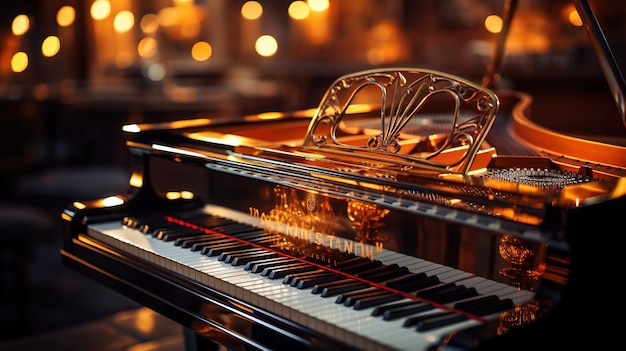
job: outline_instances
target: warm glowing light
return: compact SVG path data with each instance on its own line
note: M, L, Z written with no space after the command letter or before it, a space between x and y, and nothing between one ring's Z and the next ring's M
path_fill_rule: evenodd
M90 10L90 14L93 19L97 20L101 20L106 18L110 15L111 9L111 5L109 1L110 0L97 0L92 3Z
M86 205L80 202L73 202L72 204L75 208L79 209L83 209L86 208Z
M23 14L19 15L18 15L13 19L11 28L13 34L18 36L22 35L28 31L30 26L30 21L28 16Z
M252 20L260 18L263 12L263 8L261 4L259 2L255 1L248 1L242 5L241 10L241 14L245 19Z
M71 6L63 6L57 11L56 20L58 25L62 27L66 27L69 26L74 23L76 14L75 9Z
M55 55L59 52L60 48L60 42L58 37L56 36L48 36L43 42L41 48L42 54L47 57L51 57Z
M166 198L171 200L180 199L193 199L195 196L193 192L189 191L182 191L178 192L168 192L165 194Z
M18 72L18 73L23 71L27 68L28 64L28 55L24 52L18 52L13 55L13 56L11 60L11 68L13 72Z
M308 17L310 13L310 9L308 5L303 1L297 0L298 1L294 1L289 5L288 12L289 16L294 19L296 20L300 20L304 19Z
M136 174L132 174L129 181L129 184L131 187L140 188L143 186L143 179L141 176L141 175Z
M269 35L262 35L256 40L255 45L255 49L258 54L262 56L267 57L274 55L278 49L278 44L275 38Z
M212 53L212 48L210 44L206 42L202 41L201 41L194 44L191 50L191 55L194 60L199 61L205 61L209 59L211 57Z
M120 205L124 203L124 200L119 197L115 196L111 196L101 200L102 205L108 207Z
M145 14L140 21L140 27L142 31L146 34L152 34L156 33L159 27L159 17L155 14Z
M141 130L137 124L128 124L130 125L126 125L122 126L122 130L125 132L134 133L139 133Z
M569 14L568 19L571 24L575 26L582 26L583 24L582 20L580 16L576 10L573 10L569 12Z
M132 12L128 11L121 11L114 17L114 27L115 31L119 33L123 33L129 31L134 25L134 16Z
M329 6L329 1L327 0L308 0L307 3L311 10L315 12L321 12L327 10Z
M166 27L176 25L179 21L179 15L175 8L171 7L165 7L160 10L159 9L158 16L159 22L161 25Z
M257 115L258 119L263 120L267 120L278 119L284 116L283 113L279 112L265 112Z
M147 58L154 57L157 53L158 49L158 45L156 40L154 38L148 37L149 38L145 38L141 39L137 47L137 50L140 57Z
M499 33L502 29L503 22L500 16L496 15L490 15L485 19L484 23L485 27L489 32L494 33Z

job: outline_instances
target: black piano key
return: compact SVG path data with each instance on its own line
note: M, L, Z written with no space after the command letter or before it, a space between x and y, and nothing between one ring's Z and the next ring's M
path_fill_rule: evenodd
M259 252L263 252L263 250L259 248L247 245L244 248L232 250L227 250L220 253L217 257L218 261L222 261L226 263L230 263L235 256L238 255L244 255L248 254L252 252L258 253Z
M380 293L382 290L378 288L372 287L370 288L357 291L353 291L342 294L341 294L336 298L335 303L339 304L343 304L348 298L356 296L361 296L374 293Z
M281 256L277 256L279 257L265 258L261 258L257 260L253 260L249 262L244 265L244 270L256 272L260 269L261 272L264 267L259 267L259 266L267 264L273 264L276 262L283 262L291 259L287 257Z
M344 303L343 301L343 305L347 307L351 307L355 305L356 302L362 299L366 299L368 298L382 296L387 294L391 294L388 292L379 291L375 293L371 293L360 296L350 297L346 297Z
M444 294L453 291L457 291L464 288L453 283L446 283L438 285L425 289L419 290L416 294L416 296L431 300L433 298L438 295Z
M301 267L306 266L310 267L310 265L298 261L294 262L293 260L288 262L284 263L275 264L264 268L260 273L263 276L269 276L272 272L278 270L282 270L297 267Z
M241 242L230 237L226 237L217 235L212 235L208 234L203 238L183 238L182 240L189 244L183 243L183 247L187 247L191 243L191 251L201 251L205 247L212 245ZM257 233L247 233L243 235L237 237L240 239L251 241L257 239L265 238L265 235L261 235Z
M392 288L396 286L415 281L416 280L426 278L427 276L425 273L421 272L419 273L411 273L388 280L385 284L385 286Z
M416 324L416 330L422 332L449 325L463 321L467 320L469 318L463 314L451 313L445 315L435 316L421 320Z
M442 304L444 304L469 298L479 295L474 287L467 288L463 286L460 286L460 289L456 289L452 291L439 295L432 297L432 301Z
M396 301L402 299L402 295L390 292L385 293L387 294L383 294L357 299L354 303L354 309L359 310L368 308L391 302Z
M369 287L369 284L359 281L351 280L353 281L333 286L325 287L322 291L320 295L323 297L330 297L350 291L358 290L363 289Z
M193 251L200 251L204 247L211 244L216 244L223 243L234 242L232 238L229 238L210 234L206 234L202 236L192 237L184 237L176 239L180 246L184 248L189 248Z
M435 286L440 283L439 279L435 276L427 276L423 278L414 279L404 283L395 285L391 288L408 293L410 292L422 290L426 288Z
M456 303L453 307L458 310L463 310L470 308L474 308L486 305L487 304L497 302L499 301L499 297L496 295L486 295L477 298Z
M381 272L377 274L371 275L369 275L363 278L369 281L378 283L402 276L408 273L408 268L404 267L399 267L398 269Z
M340 270L347 273L351 274L355 274L364 271L366 271L373 268L378 267L382 265L382 262L377 260L372 261L368 260L369 261L359 263L352 265L341 267Z
M233 258L239 255L248 255L254 252L261 254L267 252L272 252L267 249L270 249L275 246L271 245L262 248L249 244L240 249L230 250L226 250L218 255L218 260L221 260L227 263L231 262ZM255 244L271 244L270 242L258 241L260 242L255 242Z
M288 284L293 287L297 287L300 282L313 280L313 279L332 275L337 276L335 273L321 269L311 271L294 274L290 274L285 277L284 283Z
M193 236L176 238L174 241L174 246L179 246L183 248L189 248L196 242L209 239L214 238L218 237L216 236L199 231L201 232L201 234Z
M299 280L296 286L299 289L306 289L318 285L330 282L341 280L343 276L339 274L333 273L334 274L324 275L318 277L306 278Z
M206 255L211 257L220 255L223 252L229 250L231 251L244 248L248 248L252 247L250 244L238 242L236 240L235 242L231 242L203 247L201 251L200 250L201 254Z
M130 228L136 228L138 221L136 217L130 216L124 216L121 221L122 225L126 226Z
M345 255L344 256L346 257L335 265L335 268L339 269L356 264L371 262L372 262L372 260L368 258L360 256L349 255Z
M210 228L223 225L232 224L242 224L233 220L215 216L208 215L195 218L190 218L185 221L203 228Z
M425 314L410 317L406 319L405 320L403 324L404 327L413 327L418 325L418 323L427 319L431 319L439 317L444 317L452 315L458 315L457 313L450 311L443 311L439 312L431 313L423 315Z
M411 305L417 302L422 302L418 300L409 300L407 301L403 301L391 304L388 304L376 307L372 312L371 315L375 317L383 315L386 310L394 308L400 308L406 306Z
M394 264L388 265L381 265L368 270L359 272L357 275L359 278L368 279L369 276L373 276L382 273L390 271L394 271L400 269L399 265L395 263ZM407 272L408 274L408 269Z
M198 229L188 228L188 230L171 230L173 231L166 230L160 231L162 230L156 230L156 238L165 241L169 242L170 241L174 241L179 238L184 237L190 237L200 235L205 235L205 233Z
M491 314L503 312L511 309L515 307L515 305L513 301L509 299L505 299L503 300L497 301L485 304L481 306L476 306L471 308L467 308L463 309L465 311L471 314L478 316L486 316Z
M272 258L279 257L278 253L272 252L264 252L264 253L245 255L238 256L234 257L230 263L234 266L240 266L245 265L254 260L257 260L267 258Z
M281 279L285 277L285 276L289 274L303 272L316 270L317 268L316 267L309 264L306 264L302 266L282 269L274 270L268 274L268 278L271 279Z
M288 257L280 257L276 259L270 259L264 262L258 262L253 264L250 270L250 272L255 273L261 273L268 267L276 266L280 264L287 264L293 261L293 259ZM248 264L246 264L247 268Z
M381 289L376 288L372 292L370 289L366 289L362 290L358 293L346 296L346 294L342 294L345 296L344 299L343 304L348 307L353 306L357 300L384 295L392 293Z
M382 309L382 315L384 320L389 320L389 321L415 314L427 311L434 309L434 306L430 303L416 300L408 303L403 304Z
M167 220L165 217L159 216L148 216L139 218L135 228L146 234L151 233L157 229L161 228L168 229L172 228L173 229L182 227L180 225Z
M298 281L303 278L317 276L325 274L330 274L330 272L326 271L327 270L317 268L317 269L310 271L295 273L287 274L283 279L283 284L285 284L290 285L295 287L296 286Z
M356 281L353 279L342 277L342 279L326 282L318 284L315 285L312 290L311 293L316 294L321 294L323 290L327 287L330 287L348 283Z

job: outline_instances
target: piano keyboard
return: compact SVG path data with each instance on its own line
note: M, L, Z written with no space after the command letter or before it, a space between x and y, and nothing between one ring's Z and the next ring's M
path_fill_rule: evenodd
M364 350L427 350L452 332L472 327L498 317L499 313L530 300L533 296L532 292L522 290L443 265L386 250L376 253L372 260L337 252L336 266L331 267L292 256L273 247L274 237L261 229L220 217L209 215L195 222L199 225L191 227L167 221L163 218L134 218L88 225L88 236L150 263L181 275L253 305Z

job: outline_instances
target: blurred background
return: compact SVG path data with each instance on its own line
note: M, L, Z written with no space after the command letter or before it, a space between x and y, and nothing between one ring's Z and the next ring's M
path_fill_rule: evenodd
M130 158L123 141L120 126L130 123L159 122L208 116L214 119L272 111L287 111L316 107L328 85L342 74L379 67L406 66L442 70L480 83L486 71L496 38L501 29L505 0L308 0L234 1L218 0L25 0L1 2L0 18L0 248L2 269L0 299L0 341L20 338L73 325L119 311L138 307L135 303L61 265L61 210L70 201L97 198L124 191L130 172ZM598 133L626 145L625 129L587 33L572 1L519 0L508 38L497 88L527 92L533 96L533 115L550 117L544 123L551 128L573 128ZM622 70L626 67L626 2L619 0L590 1Z

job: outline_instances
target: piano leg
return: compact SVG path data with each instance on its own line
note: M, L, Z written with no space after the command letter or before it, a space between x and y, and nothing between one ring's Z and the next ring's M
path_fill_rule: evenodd
M218 344L204 337L199 335L192 330L188 328L183 328L184 333L185 349L187 351L221 351L226 350Z

